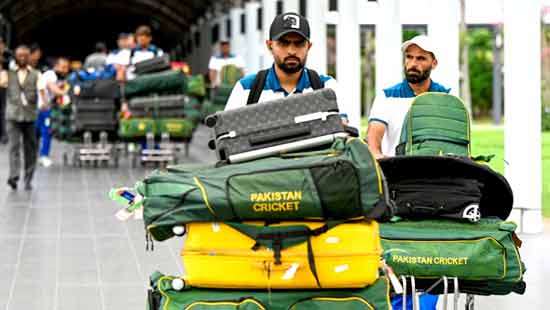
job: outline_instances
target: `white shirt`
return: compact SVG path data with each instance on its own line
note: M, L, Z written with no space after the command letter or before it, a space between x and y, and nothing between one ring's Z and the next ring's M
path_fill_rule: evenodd
M111 64L116 65L128 66L130 63L130 58L131 50L129 49L123 49L119 50L114 53L113 52L108 55L106 62L107 65Z
M224 66L229 65L234 65L240 69L244 69L245 66L244 61L239 55L230 54L229 57L223 57L220 55L216 55L211 57L209 62L208 69L217 71L216 81L212 81L216 87L218 85L221 83L221 70Z
M42 74L42 75L40 82L42 86L45 91L47 103L49 103L54 99L55 95L51 92L47 86L47 85L51 83L55 83L59 80L58 79L57 75L54 70L49 70ZM43 99L42 101L42 96L39 95L38 99L39 107L40 107L44 105Z
M381 149L383 154L387 156L395 156L395 149L399 142L403 123L406 115L415 97L407 98L386 97L384 93L380 93L376 97L370 111L369 122L376 121L386 125L386 130L382 139Z

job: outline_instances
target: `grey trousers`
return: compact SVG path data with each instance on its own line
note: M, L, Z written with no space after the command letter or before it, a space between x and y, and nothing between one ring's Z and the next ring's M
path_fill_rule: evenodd
M37 141L34 122L19 122L8 120L7 123L7 131L9 142L9 179L13 180L17 182L19 179L21 167L21 151L23 151L25 165L24 168L24 178L25 184L31 183L36 166L37 158Z

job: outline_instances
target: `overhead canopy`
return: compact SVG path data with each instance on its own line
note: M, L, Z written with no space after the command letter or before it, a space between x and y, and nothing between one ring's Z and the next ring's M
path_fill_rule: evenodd
M224 0L131 0L33 0L0 0L0 11L6 21L10 23L12 32L12 45L24 43L29 44L36 42L40 44L48 55L60 55L78 57L83 57L92 52L95 41L104 41L109 47L114 48L117 34L121 32L133 32L138 25L145 24L150 25L153 31L154 43L165 49L174 48L183 38L183 33L189 31L190 25L194 23L196 19L204 15L205 11L215 3L225 5L231 1Z

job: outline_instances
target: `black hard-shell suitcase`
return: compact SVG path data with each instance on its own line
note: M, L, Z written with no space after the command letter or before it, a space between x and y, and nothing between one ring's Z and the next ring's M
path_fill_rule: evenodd
M74 132L89 130L89 131L110 130L115 130L117 125L116 112L116 103L114 99L86 98L76 97L73 102L71 118Z
M134 65L135 66L134 73L139 75L140 74L144 74L158 72L166 70L171 67L169 55L166 54L161 56L139 62Z
M282 99L247 106L232 110L218 112L206 118L206 124L215 130L215 148L219 160L236 163L293 151L304 151L331 144L338 137L345 137L349 135L349 130L344 125L340 116L334 91L330 89L323 89L312 92L295 95Z
M167 95L165 96L158 96L140 97L132 98L129 102L129 106L132 116L137 117L168 117L172 118L177 117L185 117L185 106L189 104L190 98L184 95Z

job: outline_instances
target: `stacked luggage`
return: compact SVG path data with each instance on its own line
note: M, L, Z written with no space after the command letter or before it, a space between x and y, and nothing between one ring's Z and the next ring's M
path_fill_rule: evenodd
M136 72L145 74L139 75L134 79L127 82L124 89L124 93L129 105L130 117L121 119L119 129L119 136L126 140L142 140L149 132L159 138L163 133L168 133L171 139L188 141L201 118L201 104L196 98L187 94L188 79L181 70L167 70L159 72L151 72L162 67L163 63L161 58L154 67L152 63L139 70L136 64ZM194 85L193 93L201 93L200 86Z
M387 179L391 199L394 203L396 219L389 223L382 223L380 229L385 261L402 281L404 286L413 285L418 290L435 294L451 292L478 295L504 295L512 292L523 294L525 287L523 276L525 269L518 250L521 243L515 234L516 224L506 221L512 209L513 199L511 188L504 177L487 166L470 159L470 126L469 115L461 100L451 95L439 93L426 93L415 98L405 119L396 157L381 159L379 163ZM414 293L413 303L419 303Z
M390 215L384 178L376 161L363 141L347 134L344 126L336 127L330 117L340 119L332 90L327 89L263 104L265 110L250 106L237 111L243 118L252 113L264 121L263 127L254 133L240 130L244 125L234 111L216 113L215 124L236 132L225 140L236 145L243 135L248 139L271 135L265 150L276 145L281 147L277 153L252 147L243 145L240 151L256 151L256 156L236 161L221 161L214 165L192 166L170 166L163 170L156 171L137 185L149 242L166 240L176 236L187 236L181 253L186 275L182 277L165 276L157 273L152 276L149 297L149 309L241 309L390 309L388 279L379 273L381 249L378 220L387 219ZM318 144L303 143L301 148L295 146L303 141L324 136ZM330 101L335 107L327 116L324 110ZM294 109L294 99L302 102L302 109ZM285 110L278 119L268 116ZM286 134L300 128L301 135ZM301 130L304 126L310 128L308 134Z
M216 112L225 110L224 109L227 101L235 85L239 80L242 76L242 70L234 65L225 65L220 71L220 84L216 88L212 90L211 96L211 100L205 103L203 107L203 115L207 116Z
M72 73L66 86L70 88L69 95L58 99L54 104L52 108L52 130L55 137L63 141L80 141L85 132L90 132L95 136L100 132L107 132L111 138L115 137L117 126L117 122L116 113L120 96L120 90L118 82L112 79L114 77L104 71L97 71L93 74L83 70Z
M114 134L117 128L117 119L118 101L120 98L120 92L119 83L114 80L97 80L95 81L87 81L73 87L74 91L72 106L72 126L73 132L78 133L87 131L98 132L102 131Z
M220 161L214 165L172 166L152 173L135 187L137 194L120 193L129 204L118 217L127 219L133 210L142 206L148 248L153 248L153 240L162 241L178 236L186 236L186 241L181 253L187 275L180 277L152 274L148 309L390 309L403 293L403 306L411 295L414 309L418 309L418 291L442 295L454 290L456 307L459 293L478 295L501 295L525 292L524 268L518 249L521 243L515 234L515 224L505 221L511 210L513 198L509 185L503 176L469 158L469 119L462 103L456 96L428 93L415 99L403 128L403 155L376 161L363 141L350 135L352 131L341 124L333 90L324 89L216 114L207 119L207 124L214 128L215 139L212 143ZM438 129L438 121L447 124ZM394 289L390 294L390 281Z

